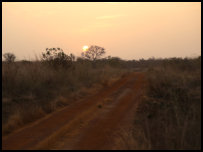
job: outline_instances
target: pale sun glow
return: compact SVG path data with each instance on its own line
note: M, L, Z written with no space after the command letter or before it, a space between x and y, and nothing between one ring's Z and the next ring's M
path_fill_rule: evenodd
M88 47L86 44L84 47L83 45L83 51L87 51Z
M152 58L188 57L201 55L201 2L158 2L154 3L148 2L92 2L85 3L81 2L59 2L61 3L53 2L48 3L42 2L31 2L27 3L21 2L2 2L2 54L9 52L16 54L16 60L35 60L36 56L41 56L42 52L47 48L59 47L63 49L65 53L71 53L78 57L81 56L81 52L87 52L92 44L106 48L106 56L118 57L127 60L135 60Z

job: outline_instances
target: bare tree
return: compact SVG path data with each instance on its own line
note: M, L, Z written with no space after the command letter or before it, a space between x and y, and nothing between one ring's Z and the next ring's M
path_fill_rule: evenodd
M6 61L10 63L15 61L16 57L13 53L4 53L3 56L4 57Z
M82 57L86 58L90 60L93 60L94 61L98 59L103 55L105 54L105 49L103 47L95 46L97 45L93 45L91 46L86 50L88 51L82 52L81 56L82 54Z

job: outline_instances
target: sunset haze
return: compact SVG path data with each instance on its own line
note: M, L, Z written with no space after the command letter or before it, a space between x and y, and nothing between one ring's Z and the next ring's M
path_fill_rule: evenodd
M116 56L125 59L137 59L155 57L155 58L176 57L192 57L201 55L201 2L142 2L117 2L113 3L103 2L32 2L2 2L2 44L2 53L11 52L15 54L18 60L25 59L35 59L36 56L40 56L43 51L47 48L56 47L62 48L66 54L72 53L80 57L84 46L97 45L105 48L106 52L105 56Z

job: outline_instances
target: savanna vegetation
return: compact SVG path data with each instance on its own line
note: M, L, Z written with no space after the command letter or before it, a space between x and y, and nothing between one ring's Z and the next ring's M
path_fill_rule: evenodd
M138 106L138 108L135 114L134 128L133 128L129 137L129 135L124 139L130 138L132 142L131 141L130 149L165 149L170 150L177 149L182 150L180 149L194 150L201 149L201 56L194 59L187 59L175 58L160 60L149 60L144 62L150 65L146 73L148 81L148 85L146 94L143 98L142 102Z
M142 59L138 60L123 60L117 57L101 57L106 53L102 47L92 46L91 52L83 53L81 57L76 57L72 54L66 55L61 48L48 48L43 52L41 60L31 61L21 61L7 60L2 63L2 134L6 135L28 123L40 118L58 109L99 91L102 88L110 85L124 74L134 71L145 71L148 82L147 91L141 103L139 103L137 111L135 111L135 120L133 125L133 129L130 133L133 142L130 143L129 149L201 149L201 56L193 59L185 58L177 58L159 59L151 58L147 60ZM125 143L129 141L126 135Z
M97 55L94 61L81 57L76 58L73 54L68 55L60 48L48 48L42 53L42 57L40 60L32 61L27 61L25 60L21 61L7 60L2 62L2 129L3 135L8 134L18 128L23 126L52 112L59 108L63 107L94 93L104 87L108 86L117 79L124 73L128 71L119 65L119 60L113 58L106 60L108 59L95 60L102 55ZM104 54L104 50L102 50L102 54Z

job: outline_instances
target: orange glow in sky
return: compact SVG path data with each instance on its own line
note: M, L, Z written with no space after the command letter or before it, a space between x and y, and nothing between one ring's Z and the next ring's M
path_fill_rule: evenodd
M84 46L83 47L83 51L86 51L88 48L88 46L86 45Z
M113 3L99 2L2 2L2 49L3 53L8 52L14 53L18 59L35 59L35 55L40 55L48 47L59 47L63 49L66 54L72 53L79 57L84 49L84 44L97 45L106 48L106 56L116 56L125 59L136 59L153 57L157 58L162 57L181 57L192 56L201 54L201 2L117 2Z

